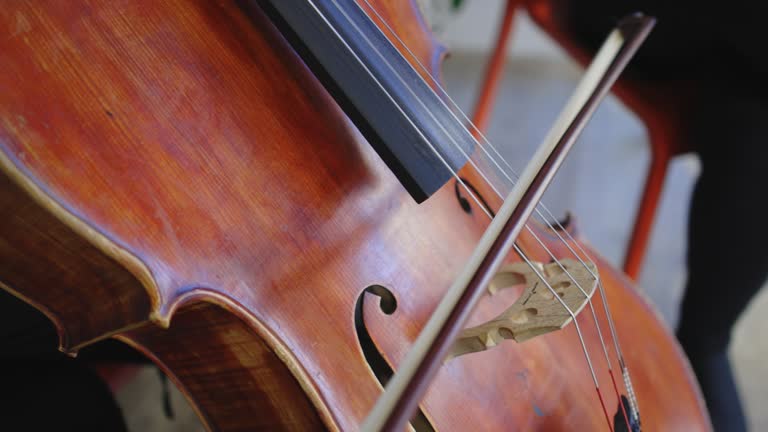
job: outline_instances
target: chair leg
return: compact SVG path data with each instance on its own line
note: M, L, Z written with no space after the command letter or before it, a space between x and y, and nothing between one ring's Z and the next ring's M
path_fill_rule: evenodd
M508 0L506 6L505 13L497 37L490 61L487 66L484 77L480 87L479 96L476 102L472 118L473 122L479 131L484 132L486 129L490 113L492 109L499 82L506 58L506 52L515 11L518 5L518 0ZM472 133L477 137L477 130L472 129Z
M633 228L624 261L624 271L631 279L636 281L639 275L647 247L664 181L666 176L670 158L666 152L653 151L652 158Z

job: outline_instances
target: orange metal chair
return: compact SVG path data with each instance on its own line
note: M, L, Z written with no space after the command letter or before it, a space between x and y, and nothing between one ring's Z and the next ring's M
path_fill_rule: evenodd
M640 271L669 163L672 157L689 151L690 147L683 137L682 118L690 93L688 84L672 83L662 85L636 81L624 77L617 81L612 91L623 103L641 119L648 132L651 154L651 160L623 265L625 274L636 280ZM571 56L582 65L588 64L594 54L577 44L573 36L568 33L563 16L563 0L508 0L506 9L494 49L486 70L474 111L473 120L479 129L484 130L487 124L498 84L503 69L506 51L515 11L518 7L525 8L535 23L550 36Z

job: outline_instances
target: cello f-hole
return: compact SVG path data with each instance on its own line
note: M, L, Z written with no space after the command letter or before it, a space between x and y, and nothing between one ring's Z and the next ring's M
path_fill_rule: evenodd
M456 180L454 180L454 192L461 208L468 214L472 214L472 209L468 198L464 197L461 190L462 188L466 188L470 190L478 204L482 206L485 212L489 214L491 218L495 217L495 213L489 204L479 191L464 177L460 177Z
M364 319L364 304L366 293L370 293L379 297L379 308L385 315L391 315L397 310L397 301L393 293L387 288L381 285L370 285L363 290L357 298L354 315L355 329L359 345L367 363L383 388L394 374L392 368L381 353L371 337L366 327ZM416 432L434 432L434 428L420 407L410 422Z

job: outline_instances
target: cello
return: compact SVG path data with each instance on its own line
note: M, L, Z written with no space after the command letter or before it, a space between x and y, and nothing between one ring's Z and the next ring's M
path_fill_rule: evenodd
M59 332L60 350L70 354L106 338L118 339L148 356L180 387L209 430L398 430L404 417L417 430L639 430L638 410L646 430L707 430L709 421L682 352L647 301L615 270L580 241L573 223L549 224L510 215L524 206L531 215L538 198L523 206L499 195L506 177L472 133L456 118L436 79L445 50L433 38L412 1L99 1L82 2L12 2L0 12L5 34L0 43L0 209L0 286L47 314ZM495 264L474 287L497 293L472 300L479 305L457 340L445 340L427 378L422 374L419 392L410 392L409 410L377 400L402 379L409 354L450 292L475 256L485 257L509 219L517 229L505 242L515 253L496 252ZM631 379L616 379L621 365L632 372ZM529 298L543 307L526 307Z

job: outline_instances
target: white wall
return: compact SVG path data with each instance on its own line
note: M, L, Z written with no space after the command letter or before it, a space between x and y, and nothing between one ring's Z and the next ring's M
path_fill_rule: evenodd
M453 52L488 52L493 43L504 13L506 0L467 0L458 13L450 13L449 8L450 0L427 0L425 7L431 18L438 36ZM513 28L512 43L509 44L509 53L520 56L531 57L538 57L563 58L561 51L549 38L536 28L525 13L517 11Z

